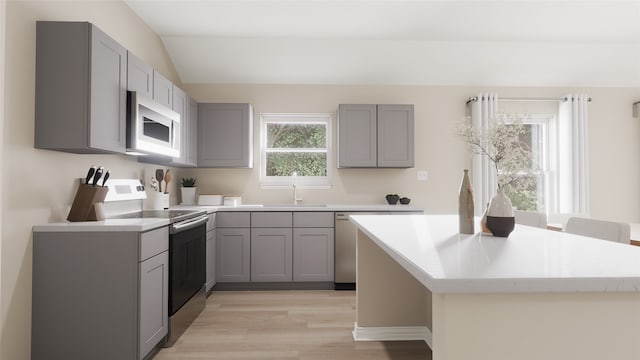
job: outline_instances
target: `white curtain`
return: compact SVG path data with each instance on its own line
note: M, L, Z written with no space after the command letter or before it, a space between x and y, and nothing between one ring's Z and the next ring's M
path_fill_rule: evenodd
M472 178L472 182L475 198L475 215L480 216L483 212L491 198L495 195L497 188L497 175L492 162L485 156L478 154L474 154L471 174ZM471 103L471 109L470 113L473 127L479 129L486 129L491 121L497 113L498 105L498 95L495 93L482 93L477 95L477 100Z
M589 99L586 94L568 94L560 104L558 127L559 134L558 139L558 209L560 213L567 213L589 215L589 187L588 134L587 118L588 111L587 106Z

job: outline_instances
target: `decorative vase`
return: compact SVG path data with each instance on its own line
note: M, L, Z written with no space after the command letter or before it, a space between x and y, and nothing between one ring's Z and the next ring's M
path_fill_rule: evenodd
M473 191L468 173L468 169L464 169L464 172L459 194L459 206L458 210L459 216L459 232L462 234L475 234L474 223L474 200Z
M487 227L494 236L503 237L508 237L513 230L515 225L515 221L512 204L509 198L504 193L503 189L499 188L495 196L491 199L486 219L487 219Z
M181 187L181 191L182 201L181 205L191 205L195 204L196 192L197 187Z

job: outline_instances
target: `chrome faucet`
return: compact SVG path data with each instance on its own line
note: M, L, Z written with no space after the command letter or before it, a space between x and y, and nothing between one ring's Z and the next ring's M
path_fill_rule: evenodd
M293 203L294 205L298 205L302 200L302 198L298 198L297 193L297 185L296 183L297 173L295 170L292 174L292 178L293 198Z

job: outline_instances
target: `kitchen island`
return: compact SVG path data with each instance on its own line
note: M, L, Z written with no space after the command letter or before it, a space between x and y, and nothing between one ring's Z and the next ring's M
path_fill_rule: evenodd
M411 215L403 216L357 215L350 218L358 226L357 275L357 321L353 332L355 340L425 340L432 349L434 360L591 359L640 359L640 343L635 339L640 330L640 248L581 236L518 225L507 239L484 234L462 235L458 233L458 217L453 215Z

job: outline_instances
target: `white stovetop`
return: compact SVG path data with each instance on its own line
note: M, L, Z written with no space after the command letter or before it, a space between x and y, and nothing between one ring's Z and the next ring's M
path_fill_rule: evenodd
M454 215L410 215L406 216L356 215L350 219L388 254L434 293L496 293L551 292L640 292L640 247L580 236L567 233L518 225L507 239L478 233L471 235L459 235L458 230L458 217Z

